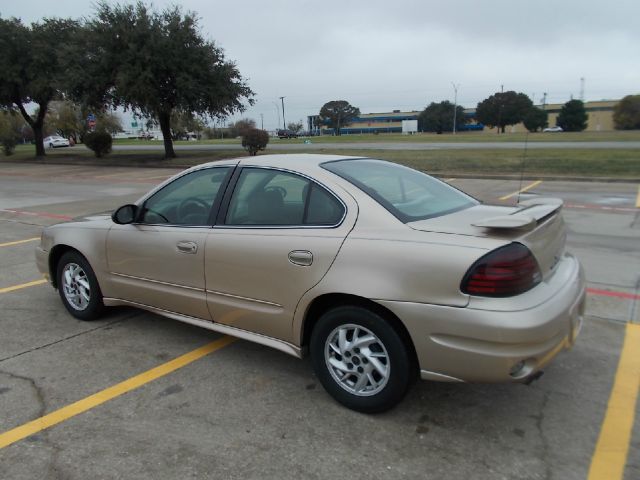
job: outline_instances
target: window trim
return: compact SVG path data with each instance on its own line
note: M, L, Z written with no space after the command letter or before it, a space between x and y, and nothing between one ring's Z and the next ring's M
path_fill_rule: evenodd
M280 230L295 229L334 229L340 227L344 221L348 213L348 208L346 204L333 190L317 180L303 173L285 168L257 165L243 165L238 166L228 184L222 203L221 207L218 211L216 221L213 228L219 229L223 228L230 229ZM298 176L307 180L326 191L338 201L342 207L343 213L339 221L334 224L328 225L319 225L321 224L309 225L300 224L294 225L236 225L226 224L225 222L231 200L236 188L241 174L244 169L249 169L272 170ZM310 198L311 187L306 197ZM307 207L307 202L305 202L305 210Z
M139 208L137 216L132 225L161 227L198 228L204 228L211 229L214 225L213 223L220 208L231 178L238 167L235 165L212 165L192 170L187 170L167 183L161 185L147 194L139 203ZM146 223L141 220L147 201L156 194L175 182L188 175L198 172L207 171L221 168L227 168L228 170L214 199L207 218L206 224L201 225L162 223Z

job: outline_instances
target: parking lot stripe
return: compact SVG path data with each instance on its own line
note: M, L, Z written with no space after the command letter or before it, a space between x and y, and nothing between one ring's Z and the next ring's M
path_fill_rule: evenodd
M36 212L26 211L14 209L2 209L0 212L5 212L20 215L32 216L50 218L65 220L71 220L74 218L69 216L65 215L54 214L46 212Z
M640 300L640 295L635 294L626 292L613 291L598 289L591 288L587 288L586 290L588 294L600 296L606 296L624 299L636 300Z
M32 237L34 238L30 238L22 240L13 241L4 243L0 243L0 247L4 247L22 244L36 241L40 239L40 237Z
M535 187L541 183L542 183L542 180L538 180L533 182L525 187L521 189L506 195L499 198L501 200L506 200L520 193L526 192L527 191Z
M635 407L640 387L640 325L628 323L625 332L625 337L613 386L603 423L590 466L588 480L621 480L623 476L634 422Z
M236 341L233 337L225 336L199 348L124 381L41 417L6 432L0 434L0 449L1 449L32 435L69 419L113 399L166 375L187 365Z
M42 279L8 287L0 288L0 294L7 293L25 288L29 287L43 284L47 282L47 280L43 279Z

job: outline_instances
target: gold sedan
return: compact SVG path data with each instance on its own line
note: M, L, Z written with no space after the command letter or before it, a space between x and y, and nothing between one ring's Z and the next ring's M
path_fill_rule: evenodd
M129 305L201 327L260 343L301 358L309 351L316 374L330 395L349 408L369 413L384 411L401 401L414 377L447 382L529 382L542 374L541 369L560 351L572 345L581 327L585 301L585 281L578 259L565 251L565 228L561 213L562 201L551 199L530 200L513 207L486 205L426 174L388 162L364 158L317 155L266 155L211 163L188 169L163 183L134 204L122 206L111 215L97 215L45 228L36 256L38 267L57 289L68 312L82 320L96 319L106 306Z

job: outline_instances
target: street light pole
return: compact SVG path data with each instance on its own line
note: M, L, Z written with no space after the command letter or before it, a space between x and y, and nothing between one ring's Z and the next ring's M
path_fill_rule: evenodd
M457 92L460 85L461 84L456 84L452 82L452 85L454 89L454 106L453 127L453 133L455 136L456 132L456 128L457 112Z
M263 113L260 113L261 121L261 129L264 130L264 117Z
M279 128L280 117L279 106L278 106L276 101L272 101L272 102L274 105L276 111L277 117L277 122L276 127Z
M283 123L283 129L286 129L285 111L284 106L284 96L282 96L278 98L280 98L282 103L282 107Z

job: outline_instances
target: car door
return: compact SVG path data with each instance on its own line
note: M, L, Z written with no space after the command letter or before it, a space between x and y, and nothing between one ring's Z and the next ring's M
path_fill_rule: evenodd
M108 266L111 274L111 290L117 298L203 319L210 319L206 301L204 274L205 243L233 167L223 166L205 168L189 172L166 185L147 198L141 206L137 220L132 224L113 226L108 233L106 246Z
M270 168L244 167L236 172L217 222L207 239L205 259L207 302L214 321L227 325L293 343L292 322L297 303L304 293L318 283L327 272L355 221L357 209L353 199L346 200L351 205L348 210L345 201L318 183L297 173Z

